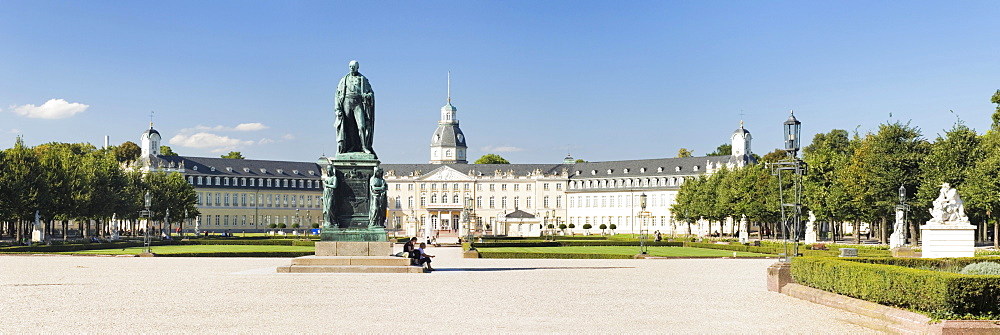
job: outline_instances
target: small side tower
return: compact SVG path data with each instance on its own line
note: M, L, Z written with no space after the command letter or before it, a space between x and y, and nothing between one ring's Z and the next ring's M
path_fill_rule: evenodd
M731 137L731 142L732 150L731 148L732 162L741 167L750 164L756 163L756 161L752 156L751 146L752 136L749 131L744 128L743 121L740 121L740 127L734 131Z
M450 91L450 72L448 78L448 95L447 104L441 108L441 118L431 140L431 164L468 164L466 155L467 151L466 139L459 126L459 121L457 118L457 109L451 104Z
M155 157L160 155L160 151L161 135L153 127L152 121L150 125L149 129L142 133L140 138L141 146L141 157L147 157L151 155Z

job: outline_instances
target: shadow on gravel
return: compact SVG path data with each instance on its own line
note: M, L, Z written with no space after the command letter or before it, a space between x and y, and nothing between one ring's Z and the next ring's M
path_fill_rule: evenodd
M635 268L633 267L528 267L524 268L443 268L435 269L434 272L465 271L511 271L534 270L573 270L582 269L586 270L619 269Z

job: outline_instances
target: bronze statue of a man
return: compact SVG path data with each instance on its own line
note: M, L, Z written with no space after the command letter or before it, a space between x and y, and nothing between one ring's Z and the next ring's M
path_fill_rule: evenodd
M338 85L335 99L335 126L337 130L337 153L363 152L376 156L372 147L374 127L374 93L367 78L358 72L359 65L357 61L351 61L349 65L350 72L341 79Z

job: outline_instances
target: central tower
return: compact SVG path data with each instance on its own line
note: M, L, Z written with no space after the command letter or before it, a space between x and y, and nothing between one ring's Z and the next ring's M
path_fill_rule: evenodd
M431 140L431 155L430 164L467 164L466 152L467 148L465 136L459 127L459 121L457 118L457 108L451 104L450 93L450 71L448 77L448 93L447 104L441 108L441 118Z

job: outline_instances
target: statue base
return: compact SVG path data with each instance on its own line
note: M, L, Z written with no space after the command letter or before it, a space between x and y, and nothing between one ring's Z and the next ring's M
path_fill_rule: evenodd
M32 231L32 235L31 240L33 242L44 242L44 235L42 231L37 229Z
M968 257L974 257L975 252L974 233L976 226L967 224L943 224L935 222L929 222L925 225L920 226L921 230L922 250L922 258Z
M385 241L384 227L379 227L383 236L379 239L370 239L370 237L356 237L356 235L368 236L363 231L371 228L370 204L373 200L370 193L369 187L374 168L379 166L380 162L373 155L364 153L342 153L327 162L335 168L338 182L334 197L334 203L335 213L334 222L323 222L322 241ZM347 239L327 239L327 237L335 235Z
M322 228L320 236L320 241L332 241L355 242L383 242L387 241L387 234L385 228L376 226L377 227L366 227L336 228Z

